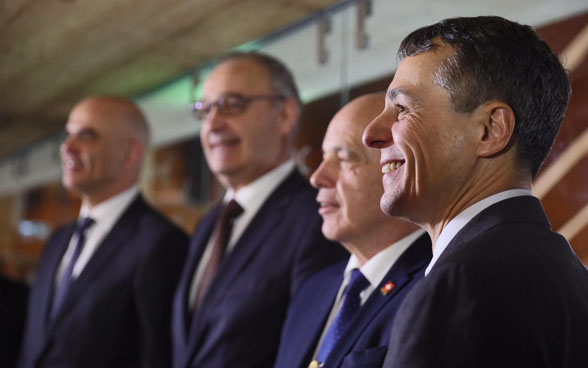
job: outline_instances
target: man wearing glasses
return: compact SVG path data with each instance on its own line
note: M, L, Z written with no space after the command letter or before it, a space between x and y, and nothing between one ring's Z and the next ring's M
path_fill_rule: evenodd
M233 53L224 57L205 81L202 100L193 104L192 109L202 124L200 138L210 169L227 191L222 201L201 221L191 241L189 255L175 295L172 324L174 348L174 367L268 367L273 365L289 300L307 277L315 271L345 256L338 246L327 241L321 234L321 220L317 213L316 193L298 172L291 157L290 141L301 111L301 104L293 78L285 66L271 57L256 53Z

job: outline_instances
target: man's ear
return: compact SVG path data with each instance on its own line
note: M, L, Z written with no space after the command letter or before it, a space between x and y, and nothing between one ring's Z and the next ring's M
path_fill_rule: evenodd
M282 104L282 108L280 112L279 121L280 127L282 131L286 136L290 135L296 124L300 114L300 108L298 104L294 98L288 97L283 100Z
M144 152L144 148L143 144L139 141L135 139L130 139L127 148L125 157L125 161L128 167L132 167L136 165L142 159Z
M506 103L499 101L490 101L479 107L481 116L479 121L480 131L480 135L478 143L478 155L481 157L489 157L499 153L507 148L514 133L515 125L515 116L511 107Z

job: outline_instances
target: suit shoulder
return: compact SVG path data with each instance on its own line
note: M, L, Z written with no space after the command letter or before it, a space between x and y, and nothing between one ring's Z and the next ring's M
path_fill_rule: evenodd
M129 216L137 216L135 225L133 225L134 239L132 243L141 255L141 259L140 263L146 262L148 259L160 257L167 259L184 259L188 247L189 237L185 232L163 215L146 203L139 211L134 213L130 213Z
M344 259L334 263L318 271L308 278L304 283L304 285L312 285L318 282L327 278L338 277L342 277L346 266L348 262L348 259Z
M187 239L187 234L169 219L157 210L151 206L147 204L145 208L144 213L142 220L144 226L154 230L157 230L165 232L172 233L179 236L185 236Z
M316 194L316 190L310 185L309 181L298 172L298 170L294 170L291 174L286 177L276 188L273 193L275 195L280 195L287 194L301 196L313 196Z
M549 266L558 261L563 261L574 256L566 239L559 234L545 228L526 223L510 223L497 226L482 233L470 240L454 246L449 252L447 259L456 264L470 265L474 268L487 267L502 269L510 267L518 272L521 268L532 265L537 266L542 265Z

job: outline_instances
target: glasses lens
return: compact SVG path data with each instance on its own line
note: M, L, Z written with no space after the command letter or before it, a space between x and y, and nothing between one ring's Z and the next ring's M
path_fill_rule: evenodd
M230 115L242 113L245 109L247 102L247 100L242 96L235 95L231 95L224 98L219 99L216 104L220 113L227 115Z
M231 94L220 98L213 102L197 101L192 105L191 109L197 120L204 120L213 107L217 108L219 114L226 115L235 115L243 113L247 107L248 104L253 101L262 99L277 100L283 101L284 97L280 95L262 95L246 97L238 94Z

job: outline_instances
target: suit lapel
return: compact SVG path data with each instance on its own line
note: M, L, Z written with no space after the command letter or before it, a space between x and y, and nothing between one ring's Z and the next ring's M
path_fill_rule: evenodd
M263 245L265 239L280 221L282 214L282 210L286 208L287 200L280 200L279 203L272 201L267 201L253 219L241 237L237 242L231 253L221 261L217 274L213 279L206 295L198 311L196 318L191 322L188 344L191 348L197 345L202 329L199 328L199 324L206 320L206 315L210 309L215 307L214 301L221 297L226 289L231 287L231 283L242 271L250 262L251 258L254 257L258 248Z
M44 277L38 280L39 288L42 293L40 297L41 302L39 307L43 308L40 312L42 313L44 321L48 321L48 318L52 303L53 298L54 284L56 275L63 256L68 247L70 240L75 228L75 222L68 225L60 234L57 238L53 240L51 245L48 245L48 251L47 261L45 265L46 269L37 271L37 275L46 275L49 277ZM54 244L55 249L49 249Z
M231 253L220 262L218 275L211 285L210 294L206 297L210 300L214 300L216 296L222 294L225 289L230 286L231 281L235 279L250 262L257 252L257 251L264 243L267 236L271 234L273 229L281 222L283 212L287 207L287 200L282 200L278 203L274 202L267 202L263 207L256 215L235 245Z
M358 316L351 323L347 328L341 339L337 343L327 360L327 366L338 366L346 355L350 352L356 342L364 332L371 322L386 305L390 303L396 302L395 296L415 278L424 272L424 268L431 258L431 243L427 234L423 234L407 249L395 263L378 286L372 293L364 305L360 308ZM386 293L381 289L390 282L394 283L394 288L390 291Z
M239 239L231 253L223 259L219 266L217 274L213 279L195 318L191 323L188 340L188 349L190 353L187 359L192 359L199 341L202 337L201 333L206 331L200 328L200 324L206 322L206 316L211 308L215 308L215 301L224 294L225 290L230 287L233 280L239 277L243 270L263 245L268 235L272 233L281 220L283 213L287 210L291 197L289 193L295 192L297 187L305 181L295 169L276 189L267 199Z
M220 264L218 277L212 282L210 295L206 298L213 301L217 295L221 295L226 288L230 288L232 280L236 279L241 274L243 269L248 265L257 252L257 250L265 244L266 238L274 232L276 227L280 224L283 216L289 207L292 198L289 193L296 192L298 186L303 185L304 180L295 169L276 189L268 198L257 213L237 242L233 250Z
M194 273L200 261L212 232L221 208L221 204L219 204L203 219L190 243L189 254L188 259L185 266L174 297L173 314L172 329L174 341L174 361L183 363L186 359L187 340L189 320L191 312L188 307L188 301L191 284L193 279Z
M146 206L140 194L123 213L103 240L82 271L76 281L72 284L70 289L63 302L63 304L58 313L55 317L53 325L59 322L59 321L75 303L77 299L83 297L83 294L103 270L104 266L109 264L108 260L112 258L117 253L127 244L126 240L133 236L135 232L136 221L140 213L145 210Z
M302 315L293 315L288 317L290 323L298 324L302 323L306 328L293 328L295 334L288 337L297 343L292 344L290 357L300 364L293 364L293 366L306 366L310 361L319 341L320 337L328 318L343 279L343 273L347 260L329 269L331 272L326 276L312 279L312 288L305 288L311 291L302 295L304 298L304 303L309 303L309 307L300 309Z

